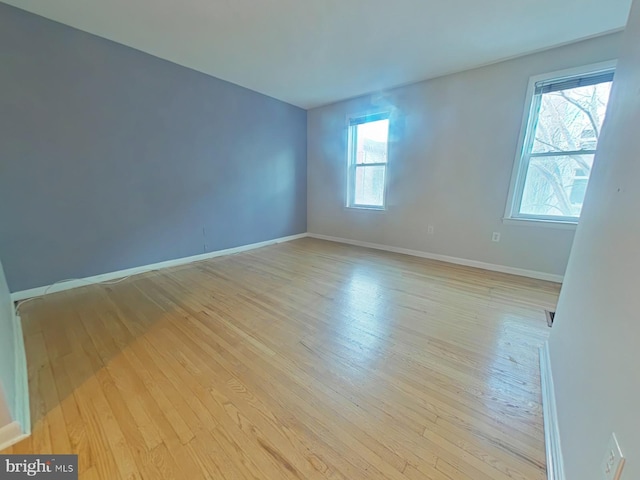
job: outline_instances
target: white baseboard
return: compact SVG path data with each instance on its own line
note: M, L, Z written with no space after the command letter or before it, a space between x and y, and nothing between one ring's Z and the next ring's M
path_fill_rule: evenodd
M11 298L14 302L30 298L67 290L79 287L118 279L151 271L185 264L221 256L234 254L263 247L274 244L286 242L306 237L307 233L293 235L227 249L171 260L93 276L79 279L75 279L54 284L11 293Z
M22 328L21 319L14 310L13 314L14 326L15 375L16 384L15 389L16 395L14 407L15 419L20 426L24 436L31 435L31 423L29 393L27 364L24 340Z
M526 277L560 283L563 281L563 276L536 271L482 262L478 261L455 257L408 249L361 241L312 233L307 236L314 238L357 246L375 249L408 255L451 263L455 264Z
M9 447L23 439L29 437L22 432L20 424L16 421L11 423L0 428L0 451L1 451Z
M355 240L312 233L304 233L247 245L186 257L83 278L71 280L12 293L11 298L14 302L97 283L115 280L129 276L156 270L185 264L226 255L229 255L302 238L309 237L358 246L414 256L493 271L560 283L563 281L563 276L472 260L420 251Z
M540 348L540 360L541 386L543 410L547 467L547 474L548 480L565 480L563 461L561 446L553 380L551 366L551 362L548 342L545 342L544 346Z

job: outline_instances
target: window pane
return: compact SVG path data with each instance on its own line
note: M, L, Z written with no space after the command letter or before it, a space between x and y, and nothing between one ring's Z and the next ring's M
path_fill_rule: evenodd
M387 163L387 148L389 119L360 124L356 126L356 164L377 163Z
M611 81L600 84L563 90L540 95L540 109L534 139L532 153L588 150L595 150L599 133L601 129L611 88Z
M379 206L384 206L384 186L385 166L356 166L355 181L354 204L358 205Z
M579 217L581 211L589 176L593 162L594 155L584 155L535 157L531 158L526 176L520 210L520 214L529 215Z

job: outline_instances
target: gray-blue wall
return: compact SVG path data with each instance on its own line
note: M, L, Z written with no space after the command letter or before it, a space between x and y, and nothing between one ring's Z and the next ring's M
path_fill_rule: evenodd
M12 292L44 285L63 279L83 277L306 232L306 112L297 107L0 3L0 254Z

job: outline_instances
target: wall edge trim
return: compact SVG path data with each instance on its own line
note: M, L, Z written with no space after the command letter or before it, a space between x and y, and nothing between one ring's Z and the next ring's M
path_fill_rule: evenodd
M23 433L20 425L18 421L14 421L0 428L0 451L8 448L18 442L29 436L29 435Z
M540 349L540 362L541 384L542 401L544 422L545 444L547 467L547 475L549 480L565 480L563 460L561 446L559 427L551 365L551 361L548 342L546 342Z
M16 394L14 410L15 414L15 420L19 423L22 432L25 437L31 435L31 424L30 405L27 364L25 346L23 333L21 319L15 309L13 311L14 333L15 367L16 380L15 390Z

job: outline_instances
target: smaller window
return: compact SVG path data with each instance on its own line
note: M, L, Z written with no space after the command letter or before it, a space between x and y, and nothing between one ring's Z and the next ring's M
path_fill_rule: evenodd
M388 156L389 112L352 118L349 120L348 143L348 171L347 206L354 208L385 209L385 190Z
M511 194L507 207L507 218L575 223L579 219L597 147L598 138L603 124L614 73L613 66L584 68L581 73L549 75L532 79L530 84L531 106L521 141L522 146L514 171Z

